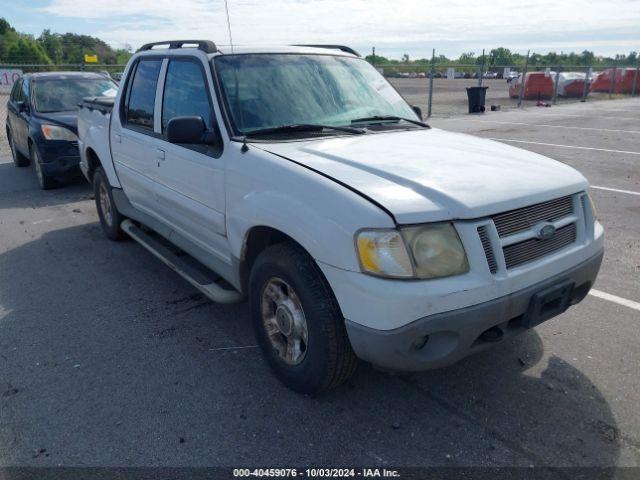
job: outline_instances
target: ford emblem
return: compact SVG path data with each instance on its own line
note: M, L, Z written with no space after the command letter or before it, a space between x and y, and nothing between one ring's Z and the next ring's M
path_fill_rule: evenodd
M550 238L555 234L556 230L555 226L552 224L548 223L543 225L538 229L537 235L537 239L538 238L542 240L545 240Z

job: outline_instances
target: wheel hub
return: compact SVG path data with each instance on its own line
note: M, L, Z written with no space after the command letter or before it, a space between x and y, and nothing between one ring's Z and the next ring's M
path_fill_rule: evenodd
M112 215L110 202L108 194L105 185L101 182L99 189L99 199L100 205L105 222L110 226L112 225Z
M308 333L307 324L300 300L292 287L280 278L273 277L265 285L261 299L261 309L263 324L268 338L272 346L282 360L291 365L296 365L302 362L306 356L308 341Z
M287 307L283 305L279 305L276 310L276 317L277 325L280 331L283 335L288 336L292 334L294 322L293 316Z

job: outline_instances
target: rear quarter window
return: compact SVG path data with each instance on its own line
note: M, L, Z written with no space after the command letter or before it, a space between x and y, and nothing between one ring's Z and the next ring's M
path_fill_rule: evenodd
M147 130L153 131L154 125L154 112L157 82L162 63L162 58L156 59L143 59L139 61L134 74L124 111L125 115L125 122L130 125Z

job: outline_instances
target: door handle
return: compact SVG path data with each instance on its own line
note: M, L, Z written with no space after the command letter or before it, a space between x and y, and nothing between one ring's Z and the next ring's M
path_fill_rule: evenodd
M117 134L114 134L113 138L116 143L121 143L121 135Z
M165 159L165 151L161 149L157 148L159 149L156 149L156 155L158 160L160 160L164 161Z

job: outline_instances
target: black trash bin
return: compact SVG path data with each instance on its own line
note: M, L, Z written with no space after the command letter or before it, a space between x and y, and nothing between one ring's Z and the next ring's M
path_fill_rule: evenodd
M476 86L472 87L466 87L468 99L469 113L480 113L485 111L485 103L486 91L489 86Z

